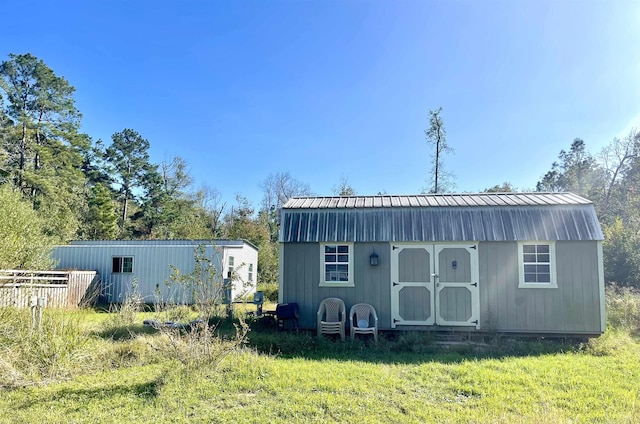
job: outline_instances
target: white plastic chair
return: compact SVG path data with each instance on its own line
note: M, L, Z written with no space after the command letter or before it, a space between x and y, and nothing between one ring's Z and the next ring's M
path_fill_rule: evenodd
M375 309L372 305L364 303L359 303L354 305L350 308L349 321L351 328L351 339L354 340L356 334L373 334L375 343L378 343L378 317ZM355 315L355 321L353 320Z
M344 302L338 298L325 298L320 304L317 314L317 334L319 338L323 334L340 334L341 340L344 341L345 337L346 308Z

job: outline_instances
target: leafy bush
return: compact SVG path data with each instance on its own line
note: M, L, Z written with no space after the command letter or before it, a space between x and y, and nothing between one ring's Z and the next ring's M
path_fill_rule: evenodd
M610 225L604 227L605 239L603 247L605 278L606 282L614 282L620 286L640 287L640 230L637 224L629 223L624 223L619 217Z
M265 283L263 284L259 284L257 288L258 291L262 291L266 300L273 302L278 302L278 283Z
M19 194L12 191L9 186L4 185L0 187L0 215L2 219L2 225L0 225L0 269L46 269L50 267L52 262L50 255L52 242L51 238L45 235L44 222L33 209L30 204L22 200Z

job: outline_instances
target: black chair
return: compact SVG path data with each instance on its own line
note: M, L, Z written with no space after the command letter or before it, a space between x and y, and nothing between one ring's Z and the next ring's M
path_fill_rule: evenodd
M297 332L299 324L299 305L293 301L292 303L278 304L275 312L277 324L277 331L284 330L285 328L286 321L291 321L293 324Z

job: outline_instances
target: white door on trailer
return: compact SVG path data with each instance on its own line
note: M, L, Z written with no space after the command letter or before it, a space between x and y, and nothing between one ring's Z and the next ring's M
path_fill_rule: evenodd
M479 326L478 314L479 306L477 244L409 244L391 243L391 301L392 329L399 325L425 325L464 326Z

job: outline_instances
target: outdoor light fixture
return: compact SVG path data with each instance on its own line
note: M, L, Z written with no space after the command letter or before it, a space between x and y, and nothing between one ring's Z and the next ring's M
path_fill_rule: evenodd
M369 260L370 258L370 266L378 266L379 264L379 259L378 255L374 252L370 255Z

